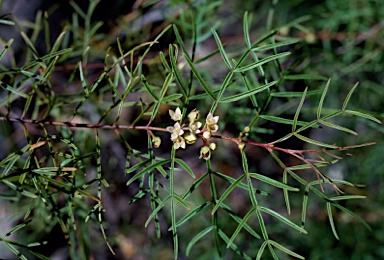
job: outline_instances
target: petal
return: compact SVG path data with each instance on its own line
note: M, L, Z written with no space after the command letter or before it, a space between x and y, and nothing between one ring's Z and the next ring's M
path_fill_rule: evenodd
M181 111L179 107L177 107L175 111L176 116L177 115L180 115L181 117Z
M181 127L179 123L177 121L174 125L175 130L176 129L180 129Z
M180 136L184 134L184 132L181 128L178 133L179 137Z
M165 128L167 129L166 130L171 133L174 131L174 127L170 126L169 126Z
M219 116L214 116L216 117L213 117L214 122L217 123L219 119Z
M172 119L175 113L174 111L170 110L169 109L169 114L171 117Z

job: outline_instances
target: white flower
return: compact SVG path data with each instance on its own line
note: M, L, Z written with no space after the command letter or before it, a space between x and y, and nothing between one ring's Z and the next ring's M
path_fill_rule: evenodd
M200 133L200 132L199 128L203 125L202 124L201 122L191 122L189 125L189 129L191 133L196 134Z
M174 125L174 127L170 126L166 128L168 132L172 133L171 134L171 140L173 141L184 134L184 132L181 128L180 124L177 121Z
M219 129L219 125L218 127L217 123L219 119L219 116L215 116L215 118L210 112L207 116L206 121L207 126L207 130L211 132L215 132Z
M175 111L169 110L169 113L171 117L174 121L180 121L182 119L182 115L181 111L179 107L177 107Z
M175 149L179 149L180 147L184 149L186 148L186 144L184 138L180 136L179 135L176 139L172 140L174 143L174 145L173 145Z

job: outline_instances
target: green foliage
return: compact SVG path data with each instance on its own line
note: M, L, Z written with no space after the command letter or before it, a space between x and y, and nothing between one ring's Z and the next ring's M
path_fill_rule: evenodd
M275 9L269 7L266 28L260 36L253 34L252 15L245 11L242 24L243 40L233 44L225 43L221 25L212 23L214 14L222 1L203 2L171 1L167 7L172 8L180 2L190 6L173 18L173 24L166 25L147 41L134 44L101 33L102 22L92 20L99 1L94 0L85 11L74 2L72 19L54 39L38 12L33 33L20 32L25 44L24 55L19 61L12 50L12 40L7 41L0 53L0 60L6 57L13 62L0 65L1 94L0 105L3 148L0 164L0 200L12 202L16 223L0 240L19 259L31 258L48 259L49 255L44 253L50 244L44 236L59 227L70 259L89 259L101 237L110 253L123 257L133 257L123 252L123 230L113 231L108 221L108 211L115 207L108 193L121 189L128 190L127 202L138 211L144 207L146 218L141 224L152 231L166 246L171 239L173 257L185 256L211 259L228 257L249 259L293 257L304 260L305 246L290 244L290 236L304 240L314 230L306 223L314 215L309 212L312 204L321 205L329 224L327 235L332 234L338 240L343 240L344 223L339 224L341 214L360 223L362 227L372 230L363 217L348 208L350 201L366 198L354 183L330 175L328 169L338 163L345 155L373 144L370 140L345 144L331 137L318 139L316 133L323 131L356 136L358 131L343 118L354 116L361 119L372 128L381 123L376 114L351 106L358 84L350 85L343 99L330 90L341 81L327 78L330 74L303 68L303 61L312 57L307 48L302 56L295 56L297 51L306 48L300 38L282 33L282 28L274 29ZM300 17L282 27L302 29L306 19ZM37 34L45 32L45 51L37 50ZM34 234L18 241L8 238L23 231ZM0 16L0 23L10 27L14 24L5 16ZM203 48L208 40L216 45L210 49ZM154 8L157 1L148 1L145 6ZM100 234L92 234L97 226ZM286 233L281 240L278 232ZM336 8L329 2L326 8Z

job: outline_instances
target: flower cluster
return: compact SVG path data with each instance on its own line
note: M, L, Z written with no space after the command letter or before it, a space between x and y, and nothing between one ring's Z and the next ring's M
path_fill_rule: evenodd
M177 122L172 126L174 127L170 126L166 128L171 134L171 140L172 140L174 144L174 148L177 149L181 147L181 148L185 149L186 145L185 141L183 137L184 131L181 126L180 124L181 118L182 120L182 115L181 111L179 107L177 107L175 111L169 110L169 113L172 119Z
M208 140L211 139L212 133L218 131L219 127L218 124L219 116L215 116L211 113L209 113L206 119L206 123L205 127L201 131L200 128L202 127L202 123L198 121L200 117L200 112L196 109L192 110L187 116L188 121L189 123L188 127L181 123L183 116L179 107L174 110L169 110L169 115L175 122L174 126L167 126L167 131L171 133L171 140L173 141L173 145L175 149L179 149L180 147L184 149L186 148L186 144L194 144L197 140L197 135L202 136L204 141L204 145L201 149L200 154L200 158L207 160L211 157L211 151L215 150L216 146L215 142L207 145Z

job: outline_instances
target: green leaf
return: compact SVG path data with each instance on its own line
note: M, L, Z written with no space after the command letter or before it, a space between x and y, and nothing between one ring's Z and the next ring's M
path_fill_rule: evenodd
M199 232L188 244L186 250L186 255L189 256L190 251L194 245L196 243L202 238L206 235L213 230L213 226L210 226Z
M329 127L332 128L342 131L355 135L359 135L354 131L352 130L335 124L328 122L320 120L319 122L324 125Z
M260 248L256 257L257 260L260 260L264 251L266 246L268 245L268 241L264 241L260 247Z
M336 203L333 203L333 205L346 213L357 220L364 225L367 229L371 231L372 230L368 224L360 217L351 211L344 207Z
M219 37L214 29L211 29L211 31L215 39L218 46L218 48L224 61L229 69L232 69L232 64L231 64L227 55L221 42Z
M269 240L269 243L278 249L290 255L300 259L305 259L304 257L294 252L283 246L275 241L271 240Z
M150 95L156 100L159 100L159 96L158 98L157 96L153 91L151 87L149 86L148 82L143 74L142 76L141 74L141 80L143 84L147 90Z
M227 248L229 248L242 229L244 228L244 226L249 219L256 210L257 209L256 207L252 207L247 213L239 224L238 226L232 235L230 239L227 244Z
M287 119L279 117L266 115L260 115L260 118L278 123L285 124L293 125L293 123L294 121L290 119ZM310 123L311 122L297 121L297 125L302 126L304 126ZM314 125L313 128L319 128L319 126L318 125Z
M368 114L368 113L355 110L345 110L344 112L349 114L357 116L366 118L375 122L379 124L381 124L381 121L376 118L375 117Z
M278 97L290 98L291 97L302 97L303 93L304 92L274 92L276 93L271 93L271 96ZM306 96L309 96L316 95L323 92L320 90L314 90L312 91L307 91Z
M292 132L295 132L298 119L301 109L305 99L306 93L308 88L307 87L303 93L301 100L295 114L292 127Z
M285 52L283 53L275 54L260 60L256 62L246 66L234 69L234 72L245 72L254 69L263 65L264 64L277 59L280 58L284 57L290 54L290 52Z
M190 67L193 73L198 80L201 85L204 89L207 94L209 94L213 100L217 100L216 99L214 95L207 84L206 84L204 80L200 74L197 70L193 63L189 57L189 56L184 53L184 56Z
M229 194L237 187L238 187L239 183L241 183L246 176L244 173L242 176L241 176L234 182L229 186L221 196L220 198L217 202L215 206L212 210L211 214L213 215L221 205L222 203Z
M146 173L147 173L153 170L159 166L168 163L172 161L169 159L164 159L147 167L138 173L133 176L127 183L127 186L131 184L134 181Z
M172 94L168 96L163 98L162 101L163 102L165 103L171 101L179 99L183 97L183 95L181 94Z
M225 98L222 99L218 102L225 103L230 103L248 97L265 90L276 84L277 81L274 81L262 86L261 86L249 91L235 95Z
M329 202L326 203L327 208L327 212L328 214L329 220L331 227L333 233L336 239L339 240L333 219L332 212L331 203Z
M367 196L357 195L343 195L341 196L340 196L329 198L330 200L335 201L343 200L356 199L365 199L366 197Z
M344 111L346 108L353 93L356 88L359 84L359 82L357 82L352 88L349 92L345 99L343 103L342 110Z
M338 148L338 146L327 144L311 139L296 133L293 135L300 139L306 142L316 145L329 148L334 149Z
M277 43L267 44L263 46L252 48L252 51L263 51L277 48L285 46L294 44L298 42L298 40L290 40L292 41L279 42Z
M277 212L265 207L259 206L258 207L259 210L269 214L275 217L286 224L295 229L305 234L308 234L307 231L303 228L297 225L288 219L278 213Z
M248 260L252 260L252 258L239 249L233 242L230 247L232 247L230 248L244 259ZM229 242L229 238L220 228L218 231L219 236L224 240L224 242L228 244Z
M298 74L294 75L286 75L282 77L286 80L319 80L327 80L327 78L319 75L303 74Z
M196 177L193 172L191 168L182 160L178 158L175 158L175 162L181 166L194 178L196 178Z
M329 79L323 91L323 93L319 102L319 104L317 110L317 119L319 120L321 117L321 112L323 104L328 88L330 84L331 79Z
M295 188L278 181L275 180L266 176L260 174L254 173L249 173L249 175L253 178L257 179L261 181L276 187L284 189L291 191L297 191L301 190L299 188Z

